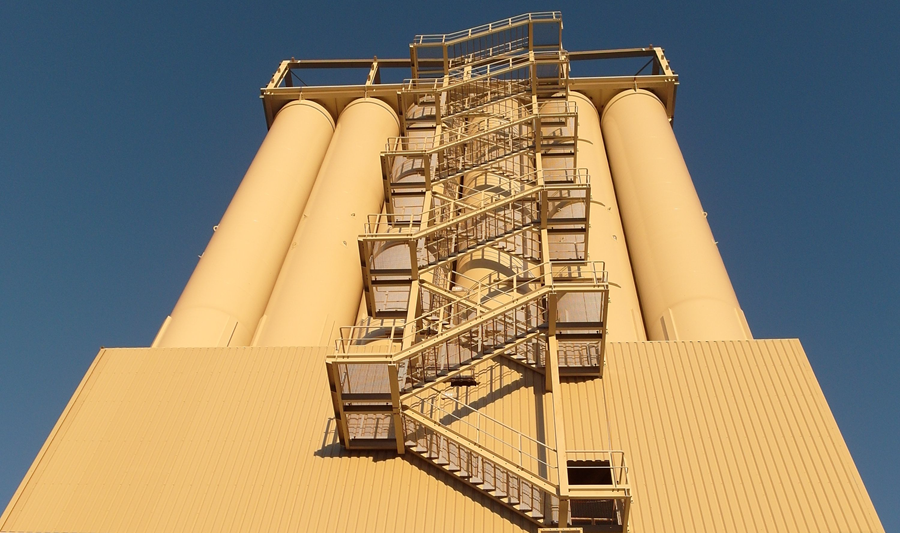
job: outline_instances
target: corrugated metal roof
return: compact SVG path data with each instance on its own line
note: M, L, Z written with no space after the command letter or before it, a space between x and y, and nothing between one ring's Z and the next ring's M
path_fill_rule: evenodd
M763 340L751 341L610 343L604 379L563 383L567 449L617 448L625 451L634 498L630 523L632 532L736 532L751 531L808 532L883 532L874 508L802 348L798 340Z
M531 531L534 525L474 489L415 458L403 459L392 452L348 453L337 443L324 367L325 348L174 348L166 349L102 349L0 521L3 531L467 531ZM630 522L632 532L775 531L883 531L873 507L798 340L775 341L610 343L604 380L565 381L563 387L567 449L624 449L635 499ZM488 414L530 434L540 435L542 423L535 413L549 413L549 403L541 401L542 378L511 363L499 364L504 383L473 388L467 401L479 405Z

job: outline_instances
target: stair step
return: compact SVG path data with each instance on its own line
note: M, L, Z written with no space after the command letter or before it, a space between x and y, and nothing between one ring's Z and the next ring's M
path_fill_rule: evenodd
M455 472L456 476L463 479L467 479L471 477L471 474L464 470L459 470Z
M483 479L482 479L478 477L472 477L468 480L471 484L476 485L483 485L484 483Z

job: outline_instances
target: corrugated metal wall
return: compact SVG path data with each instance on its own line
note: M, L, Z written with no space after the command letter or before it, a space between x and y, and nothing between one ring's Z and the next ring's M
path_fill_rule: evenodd
M799 341L795 340L761 340L757 341L688 341L609 344L605 379L564 384L564 396L567 448L605 448L609 446L625 450L634 497L631 519L632 532L869 532L884 531Z
M479 492L410 456L409 461L390 452L348 454L336 441L324 367L325 348L110 349L101 351L0 521L1 531L413 531L530 531L534 526ZM565 381L562 388L568 449L624 449L635 499L631 520L631 532L867 532L883 530L799 342L795 340L753 341L610 343L604 380ZM512 390L474 389L471 401L483 401L488 413L529 433L539 429L535 416L540 380L510 364L501 364Z
M231 348L187 349L103 349L11 503L0 524L2 531L113 531L117 532L170 531L291 531L484 531L515 532L532 529L525 519L419 461L409 461L391 452L348 454L336 441L324 362L327 348Z

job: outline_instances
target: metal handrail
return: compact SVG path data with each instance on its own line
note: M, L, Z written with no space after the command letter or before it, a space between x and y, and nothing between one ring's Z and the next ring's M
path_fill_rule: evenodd
M434 315L441 316L443 321L447 321L471 313L471 308L453 313L451 308L463 300L474 294L478 296L477 301L481 303L488 302L508 303L500 300L501 296L516 294L521 287L540 282L542 273L541 269L546 263L542 264L529 268L512 275L487 283L483 280L475 281L475 285L469 289L465 295L442 306L416 317L416 322L431 320ZM539 273L532 278L523 280L523 276L536 269ZM429 331L429 326L415 330L416 337ZM475 308L475 315L480 316L484 312L479 308ZM504 290L500 287L504 285L511 285L510 289ZM509 303L516 301L527 294L517 298L513 298Z
M564 280L568 282L576 278L580 280L584 279L582 273L586 271L591 274L589 282L593 285L600 285L608 283L608 273L605 269L605 261L587 261L583 263L573 264L558 263L550 265L551 279L562 278L560 281ZM565 275L565 273L577 272L578 276L569 275ZM589 280L586 280L582 283L586 283Z
M401 136L388 138L383 154L397 155L410 157L415 156L424 157L438 152L450 145L461 141L472 140L517 124L528 119L540 120L544 118L563 117L575 117L577 113L577 102L561 101L549 102L544 106L554 106L563 110L556 109L548 112L542 110L534 114L530 105L511 106L499 113L493 113L485 118L502 122L486 129L473 129L471 123L443 130L440 137L405 137ZM485 108L498 105L496 101L481 106Z
M528 52L528 37L525 35L509 41L489 47L478 49L469 53L448 58L448 65L451 72L455 69L464 68L477 61L503 54L511 54L519 51Z
M462 30L445 34L421 34L414 37L412 45L429 44L434 43L449 44L458 39L474 37L480 34L501 30L518 23L529 21L562 20L561 12L557 11L543 11L526 13L494 22L477 26L466 30Z
M541 282L544 274L549 271L551 284L554 277L554 263L548 261L531 267L509 276L500 277L496 272L492 272L480 279L462 296L444 305L416 317L414 321L432 321L436 315L440 320L452 322L454 318L474 313L476 317L488 312L482 310L485 302L494 302L504 305L509 305L529 296L532 291L519 295L518 291L521 287ZM582 264L570 264L556 265L558 275L568 272L569 276L561 276L567 280L583 278L582 272L590 272L590 279L582 281L597 286L607 284L607 274L604 261L589 261ZM469 308L453 313L451 308L473 294L477 295L477 302L483 304L475 309ZM428 326L415 330L413 339L425 334L432 329ZM522 279L522 276L537 270L537 275L530 279ZM500 299L505 296L513 296L508 300ZM580 274L574 277L571 273ZM465 276L456 272L457 276ZM504 286L510 287L504 290Z
M606 469L610 470L612 485L617 490L621 486L628 488L628 480L627 476L628 468L625 462L624 450L566 450L566 455L568 459L578 455L587 455L600 460L608 460L610 466L589 466L585 467L573 466L568 466L568 468L575 468ZM614 475L618 472L619 475Z
M533 65L532 56L535 62L557 61L561 64L566 62L566 54L562 49L553 51L535 51L531 54L523 54L500 57L495 61L464 70L456 68L452 73L448 73L448 79L450 83L444 84L444 79L426 78L409 78L402 81L405 91L416 91L420 85L424 88L431 86L434 92L445 92L464 85L481 81L487 78L494 78L498 81L517 81L515 80L504 80L496 77L504 74L525 68L529 68ZM531 79L528 77L522 79Z
M434 137L414 137L398 136L387 138L384 153L395 153L404 154L407 152L425 152L435 147Z
M340 337L335 340L336 352L340 354L344 354L349 353L349 347L356 345L356 341L368 340L370 342L381 340L389 340L392 344L399 343L402 339L403 328L405 327L406 321L402 319L381 319L381 325L367 325L361 326L357 325L340 327ZM356 332L363 331L371 331L384 330L389 328L390 334L386 337L382 336L369 338L365 335L356 335Z
M500 203L509 197L524 192L529 188L534 188L534 192L546 189L556 189L577 186L587 186L590 180L586 168L568 168L564 169L550 169L542 171L532 171L515 178L496 174L492 177L499 182L496 187L501 188L505 194L491 194L487 191L460 185L462 192L461 198L449 200L449 204L437 205L420 214L418 219L406 213L391 213L369 214L364 228L364 237L370 237L397 234L414 234L423 226L431 226L442 217L438 216L446 213L448 208L475 211L496 203ZM540 187L535 186L540 177L554 176L553 181ZM479 197L480 201L476 203L469 202Z
M493 440L518 452L519 460L517 464L519 468L525 469L523 458L527 457L551 471L558 471L557 461L549 461L550 454L557 454L557 449L545 443L529 436L514 428L474 408L443 392L426 398L422 398L417 402L412 404L410 408L415 409L416 404L420 406L419 413L443 427L455 432L450 426L441 421L425 414L426 400L431 400L428 405L438 411L444 416L449 417L475 430L476 434L475 444L481 446L480 436L483 434ZM483 419L493 423L517 435L518 445L516 446L482 429L480 424L473 424L452 411L448 411L433 401L438 397L450 400L456 404L458 410L464 408L477 415L479 420ZM542 449L546 452L548 460L544 460L523 450L522 444L523 440L535 444L538 451ZM550 477L543 478L549 481Z
M453 209L465 209L475 211L504 200L509 196L515 195L525 191L537 182L537 172L532 172L519 178L510 178L506 176L495 175L494 179L500 182L495 186L503 189L505 195L491 194L487 191L461 185L462 193L460 198L449 200L448 204L437 205L422 213L419 217L419 222L415 222L415 218L403 213L390 213L370 214L365 225L365 236L399 233L411 233L414 226L430 225L440 218L440 214L446 213L448 208ZM386 227L385 231L379 230Z

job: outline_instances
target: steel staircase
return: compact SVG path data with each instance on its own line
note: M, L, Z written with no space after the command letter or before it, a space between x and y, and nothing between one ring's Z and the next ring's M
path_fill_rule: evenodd
M359 243L364 282L373 316L390 316L391 309L384 308L375 297L373 287L385 280L409 282L462 256L491 246L531 263L541 262L541 252L538 241L543 205L548 211L544 225L551 234L560 229L565 235L575 231L586 232L589 190L586 173L574 171L552 173L553 182L537 178L536 172L520 181L497 175L491 175L493 192L486 190L475 190L460 186L463 195L458 200L434 193L440 203L418 217L391 214L371 215ZM564 257L551 248L550 260L583 259L583 245L579 254L564 249Z
M335 352L326 362L337 432L343 446L351 450L390 449L422 459L539 525L580 524L625 532L631 495L621 451L566 450L562 420L560 376L601 377L604 359L608 285L602 261L587 261L590 184L586 171L577 168L577 110L568 97L568 57L561 44L561 20L557 12L528 14L454 34L417 37L411 48L412 75L398 96L403 136L390 139L381 158L386 211L369 216L358 242L367 318L342 330ZM495 384L490 370L503 365L534 376L534 397L553 406L540 423L551 445L462 401L455 392Z
M405 444L410 451L457 478L462 480L539 524L559 506L554 484L493 453L488 449L477 444L410 409L402 414Z

